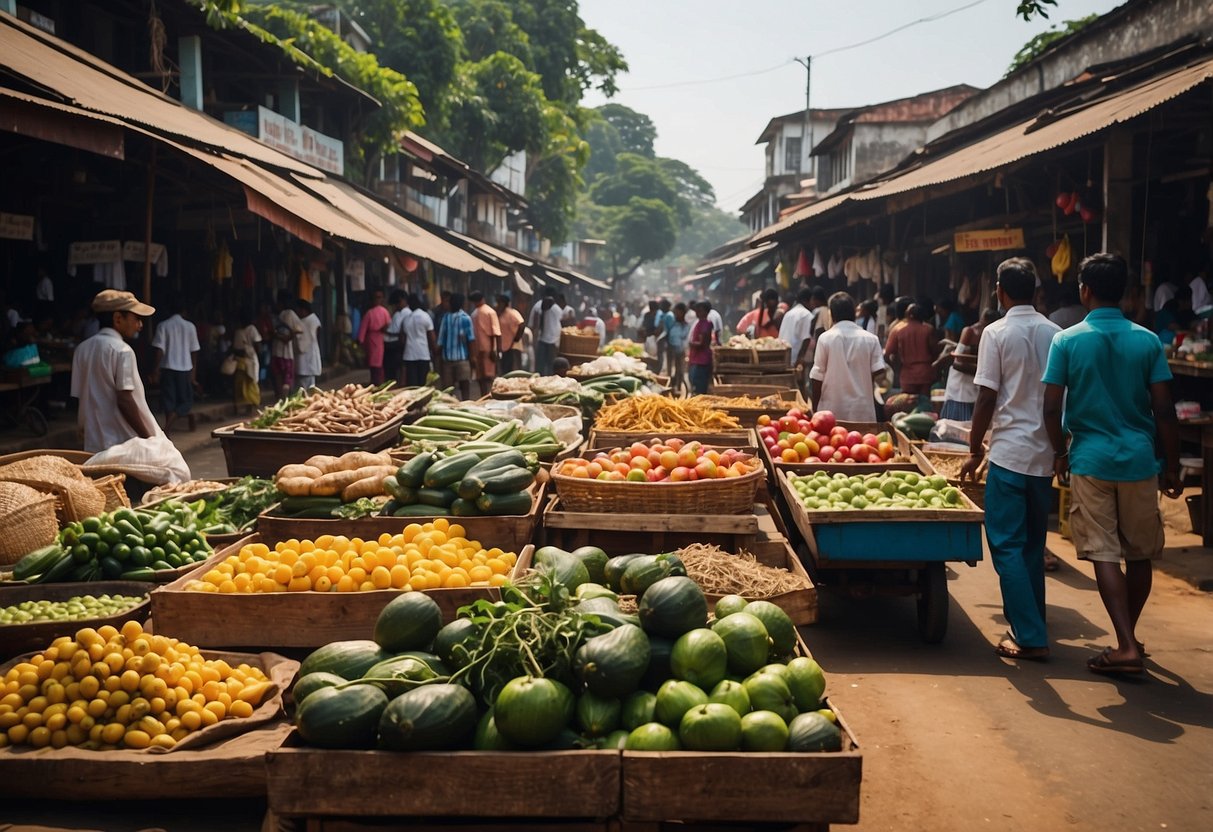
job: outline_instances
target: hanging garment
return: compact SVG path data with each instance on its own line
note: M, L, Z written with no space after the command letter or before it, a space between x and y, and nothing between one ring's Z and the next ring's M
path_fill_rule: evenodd
M816 277L821 278L826 276L826 267L819 249L814 246L813 262L812 266L814 275Z
M233 259L227 245L226 240L221 242L219 247L215 254L212 266L212 274L213 278L217 283L232 278L233 268Z
M125 266L122 260L94 264L94 271L93 276L94 282L100 282L108 288L123 291L127 290L127 282L125 272Z
M843 261L840 253L835 253L830 259L828 265L828 277L832 280L837 279L843 272Z
M796 277L807 277L812 276L812 267L809 261L807 251L802 247L798 256L795 274Z

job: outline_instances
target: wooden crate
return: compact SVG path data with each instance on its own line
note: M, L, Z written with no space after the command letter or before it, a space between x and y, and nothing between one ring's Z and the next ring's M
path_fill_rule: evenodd
M769 472L773 474L779 469L800 475L824 471L831 473L862 474L898 470L935 473L928 463L924 468L922 461L913 457L911 443L907 436L888 422L851 422L838 425L857 432L878 434L887 431L892 438L897 455L907 457L908 461L896 462L862 463L786 462L775 457L760 439L758 445Z
M144 601L131 609L111 616L62 622L56 621L33 622L0 626L0 660L46 647L58 637L71 636L80 629L87 627L95 628L109 624L119 628L128 620L145 621L150 611L150 602L144 597ZM0 608L31 601L46 600L59 601L82 595L120 594L129 596L146 596L152 587L147 583L132 581L98 581L94 582L0 586Z
M743 372L752 371L756 368L762 370L771 369L777 371L784 371L791 366L791 347L763 350L722 346L712 346L713 362L718 371L728 368Z
M669 551L691 543L712 543L733 551L759 538L759 523L755 514L709 516L572 512L563 510L557 498L552 498L544 514L540 539L546 545L554 545L569 551L583 545L599 546L611 556L641 551Z
M863 564L887 565L947 561L962 561L974 563L983 559L982 532L984 513L961 492L962 509L875 509L809 512L797 497L786 473L781 470L776 473L778 487L792 521L804 539L817 565L843 566Z
M613 750L498 752L479 751L423 752L347 751L306 748L292 740L267 756L268 802L271 813L285 817L405 817L506 819L511 818L609 818L620 810L621 753ZM474 796L468 789L474 783Z
M575 355L580 356L597 354L600 346L597 334L585 335L576 335L562 331L558 352L563 355Z
M863 759L856 738L840 713L827 699L825 704L834 710L843 733L843 749L839 752L809 753L622 752L623 822L651 822L680 821L692 830L695 823L733 823L738 824L781 823L821 824L858 822Z
M799 381L796 373L788 370L778 371L765 371L758 366L745 371L723 370L717 369L714 373L714 381L716 385L767 386L772 386L782 389L788 389L797 388Z
M294 518L275 516L271 510L258 516L257 529L268 539L276 541L292 539L315 539L323 534L340 535L350 538L358 537L364 540L378 538L382 533L399 534L408 524L432 522L435 517L389 517L375 516L352 519L330 519ZM539 519L543 502L543 486L537 483L530 488L533 497L530 511L524 515L483 516L475 517L445 517L449 521L463 526L469 540L479 540L488 547L497 546L504 550L518 552L532 541Z
M399 430L409 413L400 413L394 419L374 429L352 434L313 434L294 432L246 429L242 423L214 429L211 434L221 442L229 476L254 476L272 478L283 465L302 462L314 455L320 454L338 456L357 450L377 452L393 446L399 438Z
M197 578L228 556L238 552L243 545L260 541L272 546L280 540L260 531L215 554L189 574L151 592L152 615L157 629L194 645L210 647L235 647L316 648L333 641L368 638L383 607L403 591L394 589L344 593L311 591L274 593L220 594L185 590L186 583ZM453 620L459 607L480 599L500 600L500 592L496 587L432 588L424 591L439 604L445 621ZM527 554L524 548L518 559Z

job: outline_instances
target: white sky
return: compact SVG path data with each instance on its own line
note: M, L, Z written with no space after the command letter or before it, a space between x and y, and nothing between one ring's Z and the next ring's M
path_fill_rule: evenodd
M614 100L650 116L658 127L657 153L687 161L714 185L720 207L733 212L762 185L764 157L755 139L771 117L804 109L806 71L791 59L866 40L914 20L961 7L975 0L618 0L580 0L581 17L623 50L631 71L619 80L621 91ZM1033 36L1062 21L1111 10L1119 0L1061 0L1048 21L1025 22L1015 15L1016 0L981 0L974 6L937 21L919 24L876 43L813 60L812 107L852 107L900 98L961 83L985 88L1001 78L1016 51ZM654 89L639 89L762 71L772 71L732 80ZM593 107L605 101L595 93L584 103Z

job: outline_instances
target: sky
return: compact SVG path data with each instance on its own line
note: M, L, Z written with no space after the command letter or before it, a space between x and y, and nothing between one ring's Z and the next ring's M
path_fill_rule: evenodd
M1048 19L1025 22L1015 15L1016 0L642 0L580 0L582 18L623 51L631 70L618 80L621 91L613 100L650 116L658 129L657 154L682 160L698 170L713 184L720 207L733 213L763 185L763 149L754 142L771 117L805 109L805 69L792 58L823 54L812 61L812 107L858 107L964 83L984 88L1002 78L1015 53L1035 35L1060 22L1112 10L1121 0L1061 0ZM944 18L915 25L872 44L829 55L825 51L867 40L913 21L971 5ZM590 107L606 102L600 94L592 93L584 103Z

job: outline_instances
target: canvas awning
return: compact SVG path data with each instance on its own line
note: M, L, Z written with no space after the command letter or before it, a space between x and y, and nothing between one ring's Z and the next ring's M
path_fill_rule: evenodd
M921 164L877 181L809 205L760 231L754 239L755 243L770 241L848 203L863 203L959 180L971 176L992 172L1025 159L1085 138L1105 129L1131 120L1213 79L1213 58L1205 58L1190 65L1171 71L1071 110L1058 113L1049 112L1017 124L935 159L925 159Z
M744 268L772 253L777 246L774 241L765 243L755 248L746 248L711 262L700 265L697 269L697 274L709 275L714 274L729 268Z

